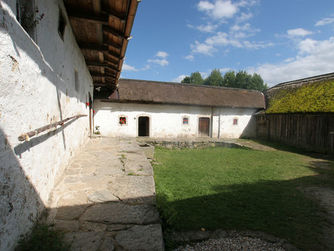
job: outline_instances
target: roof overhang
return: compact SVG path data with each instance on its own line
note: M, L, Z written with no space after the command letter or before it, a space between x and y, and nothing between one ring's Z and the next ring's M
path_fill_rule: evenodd
M139 1L141 0L80 0L64 0L65 5L67 12L75 37L84 57L93 80L94 87L99 87L105 92L111 93L115 88L121 72L128 43L131 38L131 32Z

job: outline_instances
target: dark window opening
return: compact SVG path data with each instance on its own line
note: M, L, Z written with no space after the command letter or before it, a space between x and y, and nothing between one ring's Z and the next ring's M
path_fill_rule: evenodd
M139 117L138 120L138 136L149 136L149 117L145 116L141 117Z
M62 11L60 7L59 9L59 13L58 26L58 30L59 36L60 36L62 40L64 40L64 36L66 24L66 20Z
M188 125L189 123L189 118L185 117L183 119L183 125Z
M119 118L119 124L122 125L126 125L127 121L126 122L126 117L122 116L120 117Z
M238 119L236 118L234 119L233 120L233 125L238 125Z
M17 0L16 3L16 18L23 28L29 35L33 40L36 40L35 37L36 23L37 25L38 21L35 16L35 12L37 12L37 10L35 10L34 1L35 0Z

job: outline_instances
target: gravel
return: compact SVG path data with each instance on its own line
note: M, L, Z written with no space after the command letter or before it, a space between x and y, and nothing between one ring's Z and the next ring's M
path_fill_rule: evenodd
M287 250L282 247L282 243L272 243L264 241L258 238L247 237L241 236L235 237L229 237L217 239L209 239L209 240L194 244L188 244L182 247L178 247L175 251L213 251L217 250L222 251L232 251L230 250L237 251L263 251L283 251Z

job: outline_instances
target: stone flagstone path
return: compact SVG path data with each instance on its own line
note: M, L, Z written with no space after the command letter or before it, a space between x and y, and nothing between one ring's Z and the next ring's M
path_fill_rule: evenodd
M60 181L52 193L51 204L48 221L55 223L55 228L64 231L66 241L72 244L71 250L87 250L91 251L98 250L163 250L163 239L159 215L155 206L155 186L153 176L153 169L145 155L143 150L134 139L108 138L93 138L71 161Z

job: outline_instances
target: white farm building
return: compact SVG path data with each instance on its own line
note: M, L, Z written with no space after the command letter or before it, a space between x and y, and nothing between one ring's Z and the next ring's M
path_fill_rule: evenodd
M121 79L115 92L107 99L95 100L94 106L96 114L94 118L94 124L96 129L100 132L102 136L119 136L128 137L147 136L156 138L187 137L200 137L207 136L215 138L234 138L255 136L255 125L252 119L252 115L260 109L264 108L265 103L263 94L257 91L228 88L203 86L183 84L137 80Z

